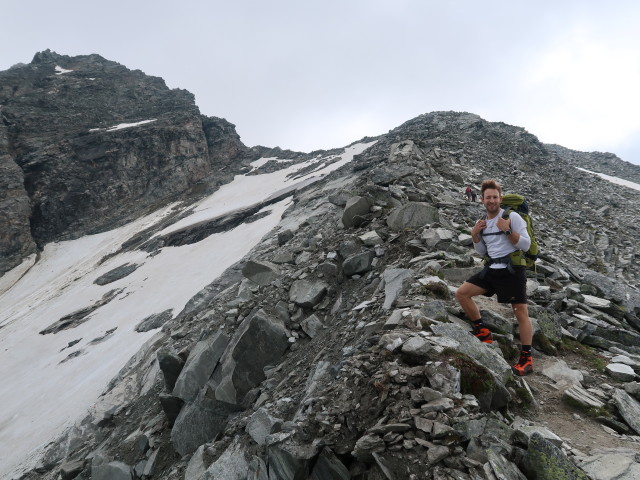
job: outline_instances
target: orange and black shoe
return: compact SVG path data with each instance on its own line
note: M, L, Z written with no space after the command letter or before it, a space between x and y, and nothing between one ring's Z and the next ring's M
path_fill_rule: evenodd
M480 327L478 328L473 328L472 334L481 341L481 342L490 344L493 343L493 337L491 332L488 328L484 327Z
M524 376L529 374L533 372L532 358L531 353L526 352L522 351L520 355L518 363L511 367L513 373L518 376Z

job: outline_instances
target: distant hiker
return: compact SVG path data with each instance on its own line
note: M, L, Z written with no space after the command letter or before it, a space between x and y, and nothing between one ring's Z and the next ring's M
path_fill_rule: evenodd
M477 199L477 195L475 191L475 190L472 189L471 192L472 202L475 203L476 203Z
M501 186L491 179L483 182L481 188L481 200L487 212L486 218L478 220L471 231L475 251L486 257L485 269L472 276L457 289L456 298L466 315L473 322L473 334L483 343L493 343L492 333L484 324L478 306L472 298L479 295L491 296L496 293L499 303L510 303L519 325L519 335L522 346L519 360L511 369L517 375L527 375L533 371L531 354L532 336L532 326L528 313L526 293L526 275L524 266L513 264L511 254L519 250L525 252L529 249L531 240L527 232L527 224L518 213L511 211L508 219L502 217L504 211L500 206L502 195Z
M468 201L472 201L472 190L470 185L466 188L465 192Z

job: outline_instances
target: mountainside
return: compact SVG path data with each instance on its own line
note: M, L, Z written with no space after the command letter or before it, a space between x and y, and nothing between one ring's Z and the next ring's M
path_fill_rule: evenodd
M543 143L522 128L486 121L471 113L435 112L418 116L380 137L364 139L345 148L307 154L242 145L231 123L201 116L187 92L167 90L164 83L95 56L70 58L44 51L31 64L0 73L0 85L20 84L30 93L10 96L2 86L3 142L3 225L19 226L1 247L7 270L41 246L42 254L0 277L0 338L4 346L0 362L5 418L0 419L0 452L11 444L19 459L0 453L0 471L11 478L32 479L345 479L631 479L640 477L640 296L636 256L640 191L608 181L584 170L635 180L640 170L610 154L577 152ZM529 311L534 323L534 374L520 379L510 374L519 336L511 310L489 298L478 299L485 319L498 340L492 345L478 343L452 294L482 264L471 247L470 228L483 214L483 206L463 199L465 185L477 185L493 177L508 191L527 196L542 254L535 271L528 272ZM133 98L119 115L104 92L102 114L39 131L36 124L53 120L54 101L39 115L36 104L48 88L80 88L84 79L54 75L56 66L78 72L101 63L122 73L108 91L156 92ZM92 200L76 213L73 192L83 192ZM109 132L108 127L147 120L155 121ZM103 95L87 85L85 98ZM81 235L118 226L100 235Z
M0 73L0 164L6 193L0 206L3 212L1 228L6 233L0 241L0 274L16 266L22 258L48 242L106 230L138 217L150 207L154 208L178 195L229 181L239 169L238 157L247 152L232 124L222 119L202 116L195 105L193 95L185 90L169 90L162 79L146 75L95 55L70 57L47 51L36 54L32 62Z

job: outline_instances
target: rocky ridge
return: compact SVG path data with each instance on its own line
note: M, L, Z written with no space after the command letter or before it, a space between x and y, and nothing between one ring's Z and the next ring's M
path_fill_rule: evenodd
M250 255L196 296L176 318L166 319L152 341L115 378L94 411L49 447L38 467L21 478L291 479L631 479L639 475L640 407L640 297L635 252L639 194L576 170L576 158L543 144L525 130L464 113L441 112L422 115L389 132L355 160L318 183L298 191L278 230L265 238ZM483 209L462 199L464 187L490 177L529 198L543 256L529 278L530 313L534 321L536 373L526 378L513 378L508 367L516 354L517 330L508 311L490 299L482 301L483 315L499 341L490 347L475 340L451 293L481 262L472 252L469 230ZM564 429L559 412L564 409L568 419L582 430ZM162 245L145 245L151 253Z
M31 63L18 65L0 73L0 170L2 174L0 257L0 274L7 271L48 242L73 238L114 228L161 204L210 191L227 182L245 166L238 159L247 157L249 150L241 141L232 124L223 119L201 115L190 92L178 89L169 89L161 78L149 76L96 55L70 57L47 50L36 54Z

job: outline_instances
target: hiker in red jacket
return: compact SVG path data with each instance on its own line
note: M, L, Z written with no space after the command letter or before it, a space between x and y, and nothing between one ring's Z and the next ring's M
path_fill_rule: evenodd
M477 221L471 232L475 249L479 254L488 256L489 260L482 271L472 276L457 289L456 298L467 316L473 322L473 334L483 343L493 343L493 336L484 323L473 297L479 295L491 296L497 293L498 303L510 303L519 325L519 334L522 345L520 358L517 364L512 367L514 374L522 376L533 372L531 350L533 329L529 316L526 294L526 275L524 266L512 264L510 254L518 250L527 251L531 243L526 223L517 212L511 211L508 220L502 217L504 211L500 205L502 197L501 188L494 180L487 180L482 183L481 192L481 199L487 213L486 218Z
M467 200L471 202L472 200L472 190L470 185L468 185L465 191L466 197L467 195Z

